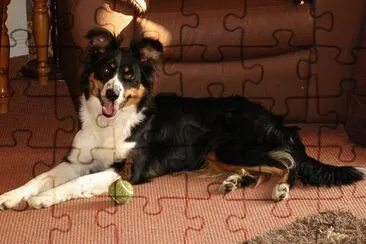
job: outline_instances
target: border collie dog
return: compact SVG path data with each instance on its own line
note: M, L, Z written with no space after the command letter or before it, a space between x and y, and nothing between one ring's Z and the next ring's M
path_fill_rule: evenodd
M251 184L260 184L272 175L278 176L278 180L273 189L272 198L276 201L286 199L295 180L299 179L305 184L320 186L350 184L364 178L365 169L353 167L338 167L324 164L308 156L298 134L299 128L286 126L280 117L273 114L260 105L237 95L224 98L185 98L173 95L153 94L153 88L163 57L163 45L157 40L146 38L132 42L129 48L120 48L121 39L102 28L96 27L88 32L86 37L89 41L84 72L81 79L83 90L80 112L81 128L75 136L71 150L61 163L49 171L36 177L20 187L0 195L0 209L16 207L20 201L24 200L34 208L48 207L72 199L89 197L107 192L110 184L120 177L134 184L144 183L156 177L174 172L207 169L227 174L217 191L226 193Z

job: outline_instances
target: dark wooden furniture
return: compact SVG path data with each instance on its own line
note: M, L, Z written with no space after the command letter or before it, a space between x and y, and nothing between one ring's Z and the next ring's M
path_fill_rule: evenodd
M48 82L48 75L49 71L48 56L49 20L47 0L33 0L34 4L32 22L33 20L33 33L35 41L37 53L37 67L39 83L45 86ZM0 113L3 114L8 112L9 102L10 97L9 84L9 37L8 30L6 26L7 12L7 7L11 0L1 0L0 5L1 35L0 58Z
M9 99L10 95L8 82L9 50L9 39L8 30L5 24L7 17L7 7L11 0L1 0L0 5L0 17L1 25L0 33L1 31L0 46L0 113L8 113L8 107Z

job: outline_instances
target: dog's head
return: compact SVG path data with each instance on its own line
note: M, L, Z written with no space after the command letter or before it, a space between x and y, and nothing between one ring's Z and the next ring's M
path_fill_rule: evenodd
M84 95L87 99L92 96L96 97L100 100L103 115L107 117L114 117L120 109L133 105L137 105L151 93L155 76L161 64L163 55L163 45L157 40L146 38L133 41L129 48L120 48L121 39L105 29L97 27L89 31L86 36L89 41L86 58L85 68L82 79L82 87Z

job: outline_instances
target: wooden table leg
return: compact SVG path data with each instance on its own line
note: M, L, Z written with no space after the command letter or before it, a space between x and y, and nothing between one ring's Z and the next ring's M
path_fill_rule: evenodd
M1 3L0 12L1 23L0 56L0 113L3 114L8 113L9 101L10 97L9 86L9 54L10 56L9 49L9 39L8 30L6 25L7 15L7 7L10 1L11 0L5 0L0 2Z
M33 11L33 32L36 48L37 53L38 65L39 81L41 85L46 85L48 82L48 75L49 71L48 56L49 32L49 17L48 13L47 0L33 0L34 4Z

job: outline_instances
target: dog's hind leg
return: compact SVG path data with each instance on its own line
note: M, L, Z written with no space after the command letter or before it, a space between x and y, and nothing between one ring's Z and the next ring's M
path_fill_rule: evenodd
M233 191L239 188L248 186L258 182L258 177L255 177L257 176L251 174L243 168L239 171L240 172L231 175L223 181L223 182L219 187L218 191L221 193L228 193Z
M215 153L211 151L206 157L206 166L212 170L219 172L233 172L230 176L223 181L219 188L219 192L223 193L227 193L235 190L241 187L244 187L255 184L258 185L268 180L271 175L266 173L258 174L254 174L246 170L242 166L225 164L218 160Z
M291 179L291 171L290 166L285 166L288 164L281 162L279 157L275 159L278 163L277 167L265 165L261 166L254 166L232 165L226 164L218 161L214 153L211 153L207 156L206 161L209 166L217 171L238 172L231 175L219 186L219 191L223 193L227 193L232 191L240 187L243 187L252 183L256 183L258 185L265 181L269 179L271 175L275 175L281 178L273 189L272 195L272 199L276 201L280 201L285 199L289 197L290 185L289 179ZM291 157L285 157L290 161ZM292 163L290 165L294 166Z
M223 182L219 187L219 191L223 193L227 193L232 191L240 187L248 186L242 182L256 183L258 185L269 179L271 175L276 175L280 177L278 182L273 189L272 194L272 199L275 201L279 201L289 198L290 186L288 182L290 171L287 169L279 169L274 167L264 166L257 166L253 167L243 167L240 169L241 173L234 174L230 176L225 180ZM266 178L260 182L261 177ZM257 177L254 175L258 175Z
M278 176L281 176L280 179L273 189L272 194L272 199L275 201L280 201L288 198L289 197L290 189L290 184L288 183L289 175L290 174L289 170L285 170Z

